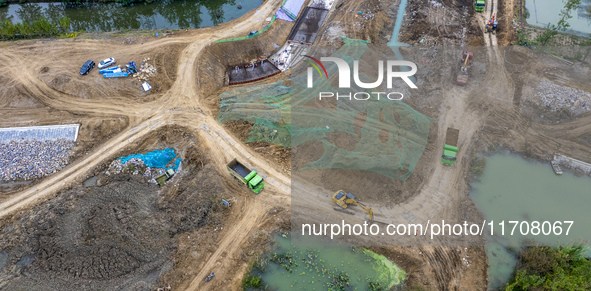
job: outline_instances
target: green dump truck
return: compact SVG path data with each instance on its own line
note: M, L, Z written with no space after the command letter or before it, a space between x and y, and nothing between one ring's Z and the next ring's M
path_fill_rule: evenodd
M486 3L486 0L475 0L475 11L480 12L484 11Z
M456 157L458 150L457 144L459 135L459 130L452 128L447 128L446 137L445 143L443 149L442 164L445 165L453 166L455 161L456 161Z
M227 168L232 175L239 180L249 187L253 192L257 194L263 189L265 185L262 178L256 171L252 171L248 168L239 162L234 158L227 166Z

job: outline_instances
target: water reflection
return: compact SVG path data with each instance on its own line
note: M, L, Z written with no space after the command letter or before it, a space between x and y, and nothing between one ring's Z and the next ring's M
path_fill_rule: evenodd
M236 0L165 0L151 4L136 4L128 7L117 3L49 3L38 3L12 4L4 8L0 8L0 21L9 20L14 23L23 21L30 22L41 17L47 17L51 22L56 22L63 17L71 18L71 26L73 30L100 31L111 31L131 29L159 29L196 28L214 26L227 21L238 18L261 4L262 0L247 1L241 4L243 8L238 10Z

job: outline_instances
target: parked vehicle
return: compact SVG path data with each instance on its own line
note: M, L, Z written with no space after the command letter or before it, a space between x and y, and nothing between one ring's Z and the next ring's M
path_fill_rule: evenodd
M116 63L116 60L113 58L108 58L102 61L98 64L98 68L101 69L112 65Z
M81 75L85 75L89 73L95 66L95 63L91 60L87 60L82 67L81 66L80 73Z

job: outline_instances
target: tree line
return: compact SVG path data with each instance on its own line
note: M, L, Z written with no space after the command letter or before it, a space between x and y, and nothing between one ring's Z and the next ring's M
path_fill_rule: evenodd
M41 17L29 23L25 22L13 23L9 20L0 21L0 40L5 40L22 39L58 36L66 34L70 29L70 19L66 17L61 18L58 22L52 22L45 17Z

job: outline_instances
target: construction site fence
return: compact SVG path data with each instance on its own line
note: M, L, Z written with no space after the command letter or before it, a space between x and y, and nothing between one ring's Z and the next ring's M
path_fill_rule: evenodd
M266 31L271 26L274 21L276 17L277 16L273 16L273 17L268 25L260 31L257 32L257 33L250 35L241 37L224 39L215 41L215 43L221 43L225 42L238 41L253 38Z
M221 43L225 42L238 41L253 38L257 36L265 31L269 28L270 28L276 18L276 16L274 15L269 24L264 28L260 31L252 35L245 36L243 37L231 38L219 40L218 40L213 43ZM281 5L282 8L283 6L287 0L284 0Z

